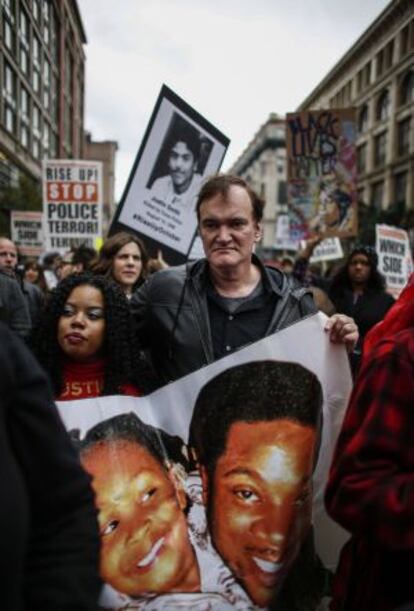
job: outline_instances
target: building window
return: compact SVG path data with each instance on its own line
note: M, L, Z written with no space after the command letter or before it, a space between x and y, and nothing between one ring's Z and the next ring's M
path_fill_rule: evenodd
M363 173L366 171L367 151L367 143L363 144L357 148L357 169L359 173Z
M54 74L52 72L51 79L50 97L51 111L51 117L56 124L58 115L58 99L57 84L57 80Z
M33 65L39 69L40 69L40 43L36 35L33 35L32 46L32 53Z
M374 163L376 167L384 165L386 161L387 134L387 132L385 131L375 137L374 144Z
M380 182L374 183L372 186L372 198L371 196L373 206L378 209L381 209L383 205L384 188L384 184L381 180Z
M40 110L36 104L33 105L32 124L32 131L34 136L38 138L40 138L40 128L41 130L40 121Z
M32 84L34 92L38 93L40 89L40 74L38 70L36 69L34 69L32 75Z
M414 71L410 70L409 72L405 74L401 82L400 91L400 105L404 105L410 102L414 102Z
M16 116L15 109L11 106L9 104L5 103L4 108L4 122L7 132L8 130L11 134L15 134L16 126Z
M13 53L14 52L15 44L15 40L13 28L7 18L4 15L3 22L3 31L4 43L7 49Z
M6 13L12 23L14 23L15 4L15 0L3 0L3 6Z
M46 46L48 46L50 41L50 36L49 23L47 22L45 22L43 28L43 40Z
M32 10L33 16L36 22L39 22L40 16L40 0L32 0Z
M393 63L394 49L394 40L391 40L386 46L384 52L384 64L385 70L386 70L391 67Z
M21 86L20 95L20 113L22 120L23 121L27 123L29 122L29 95L26 89L22 87Z
M381 76L384 70L384 49L381 49L378 53L376 57L377 75L377 77Z
M16 101L15 103L16 95L16 77L14 72L10 66L6 61L4 64L4 84L3 82L4 89L4 93L5 97L11 106L15 107Z
M410 142L411 122L411 118L409 117L404 120L399 122L397 126L397 130L398 146L397 144L398 155L401 156L408 154L410 151Z
M409 34L410 24L408 24L401 30L400 35L400 56L403 57L408 53L409 49Z
M29 23L28 18L24 10L21 9L19 17L19 36L22 44L25 48L29 49Z
M40 157L40 142L38 138L34 137L33 136L32 143L32 155L37 159L41 158Z
M368 127L369 115L368 105L366 103L362 108L359 114L358 123L358 129L360 134L361 134L367 131Z
M369 86L371 82L371 62L367 62L363 69L363 74L362 83L364 88Z
M29 142L29 131L26 125L21 125L20 134L20 141L22 145L24 148L28 148Z
M43 135L42 143L44 156L48 156L49 152L50 144L50 129L49 125L45 122L44 124Z
M51 42L50 47L51 51L52 59L55 64L58 64L59 39L58 32L58 27L54 11L52 6L50 26L50 36Z
M26 75L28 74L29 66L29 61L28 54L27 50L23 47L21 45L20 50L20 65L22 72Z
M49 21L50 9L50 0L43 0L42 6L43 14L44 21Z
M390 106L390 99L388 90L384 90L380 95L377 102L376 109L376 117L377 121L381 121L385 120L389 118Z
M405 207L406 203L407 183L407 172L403 172L396 175L394 179L394 201L396 205Z

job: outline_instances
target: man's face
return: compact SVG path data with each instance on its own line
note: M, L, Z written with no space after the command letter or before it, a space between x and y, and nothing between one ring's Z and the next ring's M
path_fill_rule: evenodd
M185 505L185 494L174 483L173 478L145 447L129 441L103 442L92 447L90 451L86 450L81 458L83 466L92 476L99 516L101 539L101 575L103 580L119 591L133 597L148 593L161 593L177 591L182 587L194 561L194 555L189 539L183 509Z
M17 265L18 260L18 256L16 247L12 241L4 238L5 239L0 239L0 267L4 267L9 269L14 270Z
M225 269L235 269L243 265L250 264L255 242L260 239L261 231L260 224L254 219L252 203L249 195L243 187L237 186L231 186L225 199L220 193L202 202L199 211L199 230L206 256L211 267L218 270Z
M224 452L217 462L212 482L208 482L208 476L202 470L203 484L208 508L211 533L214 545L235 576L242 584L254 603L260 606L267 606L270 602L294 560L310 524L311 481L315 432L309 427L285 419L271 422L235 423L230 427Z
M75 273L75 267L73 263L73 251L68 251L62 258L57 269L57 275L59 280L62 280Z
M193 154L185 142L178 141L171 150L168 164L170 173L175 191L180 194L185 192L190 186L195 170L195 160Z

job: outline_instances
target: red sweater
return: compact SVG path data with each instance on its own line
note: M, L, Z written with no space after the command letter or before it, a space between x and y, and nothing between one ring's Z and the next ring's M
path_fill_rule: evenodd
M68 401L86 398L92 398L101 396L104 380L105 359L101 359L88 363L81 363L70 361L66 361L63 365L63 372L64 388L60 395L55 399L58 401ZM134 396L141 396L142 392L138 388L131 384L123 384L119 390L119 394Z

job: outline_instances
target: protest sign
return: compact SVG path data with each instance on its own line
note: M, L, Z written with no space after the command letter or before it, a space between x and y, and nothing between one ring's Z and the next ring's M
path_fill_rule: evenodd
M219 169L229 143L227 138L176 94L164 85L161 90L110 230L110 234L123 230L131 231L142 237L152 256L161 250L166 261L171 264L183 263L188 258L195 236L197 225L195 210L196 198L204 178L216 173Z
M10 222L11 224L11 239L18 247L20 254L27 256L38 257L44 252L44 245L42 221L42 213L33 211L22 211L12 210Z
M47 251L51 250L63 253L71 248L82 244L93 247L95 239L102 236L102 209L103 205L102 182L102 163L97 161L75 160L48 160L43 160L43 224Z
M376 249L378 256L378 270L385 276L387 290L394 298L398 298L400 293L406 284L409 277L413 270L413 265L408 235L405 230L385 225L376 225Z
M292 240L290 232L290 220L288 214L282 214L277 217L276 227L275 248L282 250L286 250L297 251L298 247L298 241Z
M286 594L281 586L293 570L300 595L312 597L317 581L307 562L303 575L295 561L302 543L311 537L311 521L315 527L316 550L327 567L334 570L344 538L343 532L328 518L323 508L323 495L334 447L352 385L346 352L343 346L332 345L323 329L327 317L317 314L209 365L145 397L104 397L57 404L65 425L79 446L82 464L93 477L102 540L101 571L106 584L99 604L102 609L132 608L149 610L180 609L264 609ZM291 599L284 598L282 608L290 608ZM289 594L298 595L293 587Z
M327 237L349 237L357 234L356 153L355 145L356 137L356 129L353 109L344 109L336 110L330 109L287 114L288 197L288 207L290 222L291 239L298 241L320 234Z
M319 262L335 260L343 258L343 250L339 238L327 238L322 241L314 248L313 253L310 259L310 263L317 263ZM306 241L301 241L300 245L303 250L306 246Z

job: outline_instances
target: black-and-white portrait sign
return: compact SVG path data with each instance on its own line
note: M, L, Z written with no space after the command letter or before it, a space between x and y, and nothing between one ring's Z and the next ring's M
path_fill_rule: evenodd
M161 248L166 259L171 263L178 263L187 259L194 240L197 224L195 206L198 193L204 179L218 171L229 143L227 138L166 86L162 88L145 135L133 167L110 232L114 233L120 229L132 231L142 236L152 255Z

